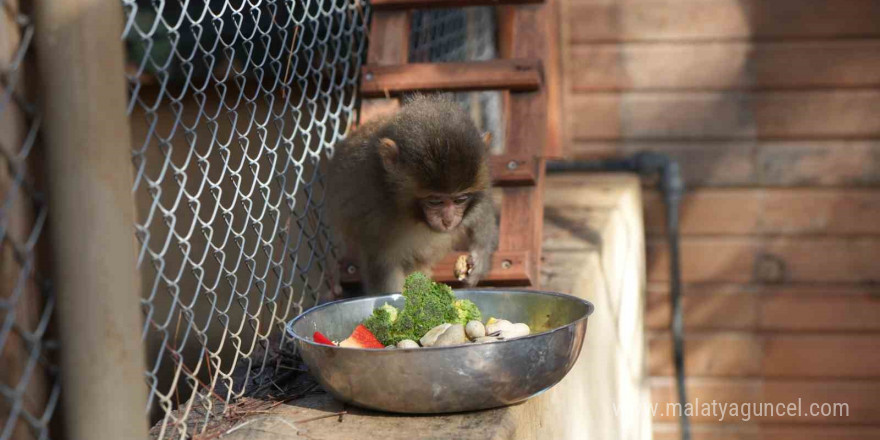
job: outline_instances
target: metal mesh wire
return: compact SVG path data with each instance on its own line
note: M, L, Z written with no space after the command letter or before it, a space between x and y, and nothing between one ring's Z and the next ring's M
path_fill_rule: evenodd
M49 439L60 391L57 367L54 362L57 342L49 337L55 303L52 289L39 263L38 248L44 240L47 208L41 184L33 170L37 163L36 141L40 130L40 115L26 83L29 60L32 56L34 25L29 15L19 11L14 1L0 1L0 439Z
M335 256L323 218L324 190L322 164L355 120L356 89L366 44L368 5L357 0L220 0L179 2L123 0L127 19L124 35L128 49L128 73L133 134L134 192L138 207L137 237L141 244L139 262L144 272L144 337L148 347L147 380L151 389L148 404L154 419L154 438L187 438L201 431L234 399L270 385L279 365L267 353L285 343L284 323L316 302L335 284Z
M469 8L422 10L413 11L409 43L409 61L422 63L431 62L448 62L483 61L497 58L497 25L495 7L470 7ZM494 91L456 93L452 97L470 113L478 128L492 133L492 148L494 153L501 153L503 148L502 93Z

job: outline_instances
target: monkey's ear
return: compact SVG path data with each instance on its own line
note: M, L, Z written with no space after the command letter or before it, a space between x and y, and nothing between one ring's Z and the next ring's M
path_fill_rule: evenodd
M382 138L379 140L378 151L379 155L382 160L384 167L387 169L393 168L397 163L399 155L399 151L398 147L394 141L388 138Z
M490 147L492 142L493 136L491 132L485 132L483 136L483 141L486 147L488 148Z

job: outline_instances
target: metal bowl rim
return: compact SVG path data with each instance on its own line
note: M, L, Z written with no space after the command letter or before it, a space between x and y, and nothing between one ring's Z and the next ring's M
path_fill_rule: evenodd
M472 289L456 289L455 292L499 292L534 293L576 300L587 307L586 313L566 325L542 332L517 338L492 342L491 344L510 343L543 336L567 329L586 319L593 313L595 306L589 301L575 296L557 292L524 289L488 288L476 288ZM342 303L365 300L381 297L401 297L402 293L393 293L391 294L343 299L319 305L306 310L289 322L286 326L286 333L290 335L295 339L313 346L328 349L371 351L381 352L388 348L361 348L332 346L313 342L293 331L294 325L308 314L321 309ZM402 349L398 348L394 351L424 351L428 350L435 351L467 348L473 344L460 344L460 345L437 347L423 347Z

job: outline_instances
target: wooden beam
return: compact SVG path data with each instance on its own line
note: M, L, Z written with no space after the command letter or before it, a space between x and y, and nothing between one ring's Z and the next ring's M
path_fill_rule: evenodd
M494 185L499 187L518 186L530 186L536 183L538 172L537 168L538 162L536 158L524 155L516 155L504 154L490 157L490 163L491 173Z
M494 6L543 3L543 0L372 0L371 7L377 11L418 9L447 8L454 8L480 6Z
M512 252L496 252L493 257L491 270L485 278L481 281L480 285L505 286L527 286L532 285L530 262L531 258L528 251L514 251ZM454 252L447 256L433 267L433 277L435 281L446 283L454 287L460 287L461 283L455 279L453 269L456 259L464 252ZM356 284L360 282L360 272L356 264L350 259L344 259L340 261L341 284L346 285Z
M419 63L388 66L367 65L362 69L361 92L364 97L381 97L410 92L493 90L532 91L540 88L542 80L540 59L499 59L488 61L456 63Z

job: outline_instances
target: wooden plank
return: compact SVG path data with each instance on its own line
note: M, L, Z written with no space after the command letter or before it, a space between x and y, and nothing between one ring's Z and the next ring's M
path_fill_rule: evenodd
M532 284L532 271L530 267L530 257L528 251L499 251L494 254L490 271L480 285L507 286L527 286ZM464 253L456 252L447 256L432 268L434 280L456 286L461 286L455 278L453 270L456 259ZM360 282L360 273L357 264L351 258L345 258L340 261L341 284L346 285L356 284Z
M447 8L459 8L481 6L493 6L542 3L544 0L372 0L370 3L372 8L377 11L393 11L397 10Z
M759 145L758 141L720 141L696 140L694 141L582 141L570 143L567 147L566 154L569 158L590 160L624 156L643 151L652 151L666 154L678 161L682 168L682 173L688 188L700 186L734 186L753 185L759 180L755 160Z
M841 41L779 42L720 42L643 44L639 43L580 45L571 48L569 68L565 73L571 77L572 90L576 92L633 90L700 90L802 88L830 87L870 87L880 85L880 40L845 40Z
M685 179L690 188L701 186L873 186L880 184L880 140L800 140L782 141L690 139L671 141L643 141L637 140L613 141L578 141L567 145L567 157L587 160L628 155L640 151L655 151L667 154L678 160L682 167ZM590 123L585 116L582 123Z
M880 314L880 293L876 288L864 287L854 287L842 288L841 287L807 287L784 289L762 297L759 306L759 327L770 330L825 331L880 331L880 322L877 318Z
M685 365L689 377L736 377L795 378L858 378L867 379L880 377L880 369L875 367L880 360L880 336L856 334L832 335L797 335L731 332L689 332L685 338ZM674 374L672 359L672 341L669 332L659 332L648 335L649 351L648 365L651 376L670 376Z
M373 11L371 19L370 35L367 59L368 65L395 65L407 63L409 56L409 49L410 17L408 12L397 12Z
M686 330L708 330L715 329L738 330L755 330L759 328L759 308L762 299L754 287L739 285L713 285L706 287L702 285L685 285L682 290L683 316ZM645 325L648 330L666 330L670 328L671 309L668 283L650 283L647 290L645 317Z
M410 92L463 91L506 89L513 91L530 91L538 89L541 84L541 60L531 59L498 59L488 61L444 63L417 63L388 66L367 65L363 67L361 74L361 95L368 97L379 97Z
M521 93L505 92L506 150L508 154L538 157L536 186L532 188L522 187L505 189L501 209L499 250L529 250L532 279L536 284L540 267L543 213L544 148L547 138L547 99L545 90L539 89L531 92ZM499 7L498 17L499 51L502 58L513 59L541 59L547 52L545 36L549 30L545 7L527 6L511 7Z
M830 439L841 440L872 440L880 438L880 427L868 426L795 426L782 424L774 425L752 423L739 425L697 425L692 428L692 440L826 440ZM653 424L653 440L677 440L681 439L678 422L663 422Z
M880 221L866 221L866 219L880 218L880 190L865 189L699 189L686 193L681 206L681 217L680 230L683 235L753 235L760 234L793 235L822 234L835 235L880 235ZM647 191L644 195L646 234L659 235L665 233L665 206L661 194L656 191Z
M865 117L880 107L880 90L833 90L828 91L774 92L728 92L629 93L625 94L608 93L580 94L571 98L567 124L574 140L669 140L783 138L811 139L873 137L880 136L880 118Z
M760 175L759 182L764 185L795 185L810 186L825 185L834 186L857 185L880 185L880 141L872 140L830 140L828 141L798 141L761 143L758 150L756 165Z
M688 330L743 330L777 332L880 332L880 289L847 284L785 286L787 285L723 284L698 284L686 284L683 288L684 320ZM645 324L648 329L657 330L670 329L670 302L667 283L653 283L648 285L648 293L645 316Z
M810 426L852 424L880 424L880 414L876 410L880 405L880 382L863 380L829 381L816 381L761 379L699 379L695 378L687 383L688 394L691 404L698 398L700 403L711 402L744 404L752 402L783 403L797 403L800 398L802 414L791 416L785 415L777 417L751 416L748 424L768 422ZM678 422L677 417L667 410L667 404L678 401L674 380L670 378L656 378L651 380L652 401L658 404L658 413L654 418L654 422ZM850 416L810 416L809 411L812 403L847 403ZM732 417L729 412L722 422L715 415L698 413L691 418L692 423L731 424L744 424L743 417Z
M494 185L499 187L512 186L530 186L535 184L539 173L538 168L538 162L537 158L521 155L504 154L491 156L490 161L491 173Z
M880 239L864 237L852 238L816 237L804 238L772 238L768 239L734 238L686 237L681 241L682 265L682 277L685 282L743 282L872 283L878 280L876 257L880 254ZM668 254L665 241L661 239L648 240L647 271L649 281L668 281Z
M563 70L561 56L561 38L558 30L561 22L559 0L546 0L545 11L548 32L545 33L547 51L542 57L544 64L544 86L547 98L547 138L544 149L544 157L550 159L563 157L564 151L565 127L563 121L563 94L569 89L564 89L562 83Z
M873 0L772 0L654 1L590 0L576 2L572 5L570 15L571 41L576 42L713 40L724 39L774 39L864 37L880 35L880 29L875 25L880 19L880 4Z

